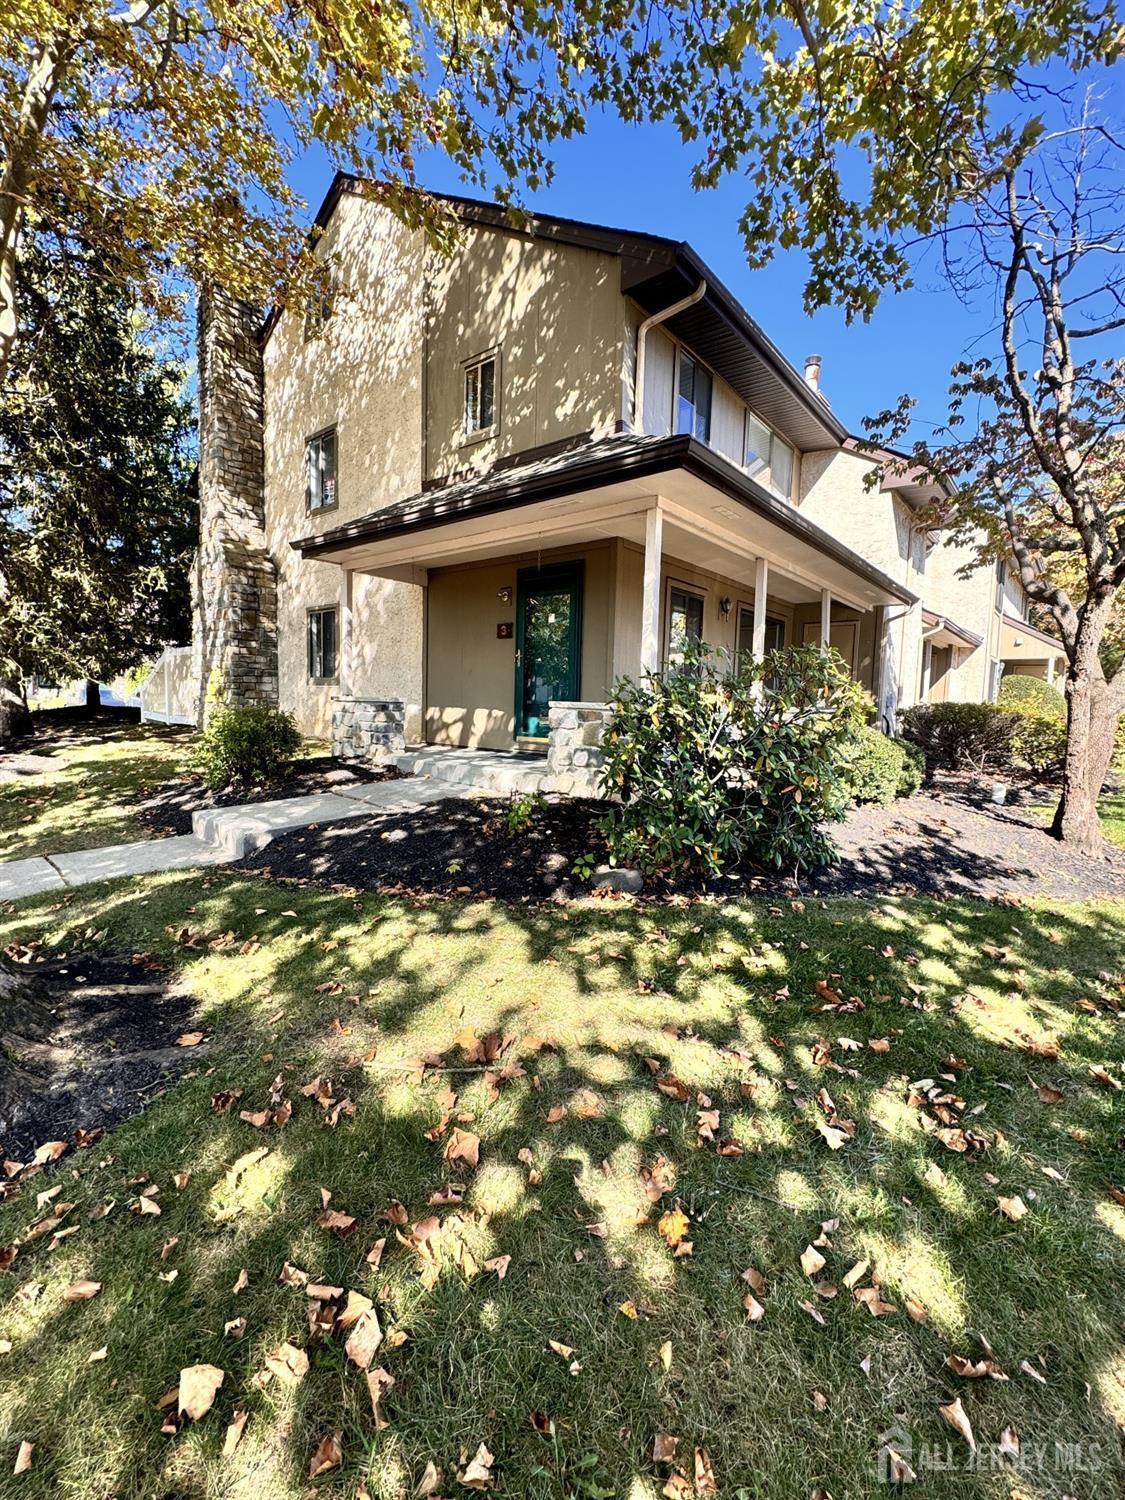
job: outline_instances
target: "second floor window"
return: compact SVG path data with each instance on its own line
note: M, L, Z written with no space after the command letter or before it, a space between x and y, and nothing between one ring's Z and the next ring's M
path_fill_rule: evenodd
M745 466L750 476L785 500L791 499L794 463L794 450L767 427L753 413L747 412L746 423Z
M464 434L466 438L482 436L494 428L496 420L496 388L497 356L489 353L464 367Z
M335 607L310 610L307 616L307 635L308 675L311 680L322 681L335 679L337 672L337 611Z
M311 437L306 446L306 509L311 513L332 509L337 505L337 440L335 428Z
M681 350L679 360L676 412L676 432L692 435L702 442L709 443L711 430L712 380L710 372L690 356Z

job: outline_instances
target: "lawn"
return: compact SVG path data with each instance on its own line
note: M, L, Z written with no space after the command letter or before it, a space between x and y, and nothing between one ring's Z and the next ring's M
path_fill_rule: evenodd
M99 942L169 963L200 1001L195 1068L132 1121L85 1150L72 1150L0 1208L0 1244L14 1244L59 1203L36 1195L61 1185L71 1236L27 1240L0 1282L0 1472L11 1473L22 1440L35 1444L30 1468L4 1493L58 1497L298 1497L309 1493L314 1454L341 1461L312 1482L312 1492L347 1499L489 1492L519 1497L860 1497L882 1492L875 1470L883 1432L918 1472L910 1493L930 1497L1111 1497L1124 1486L1125 1363L1121 1324L1125 1253L1122 973L1125 907L922 902L536 907L363 897L227 874L149 878L9 908L0 939L68 952ZM196 1423L155 1406L197 1364L225 1373L213 1405ZM382 1417L345 1345L365 1301L372 1299L383 1338L369 1365ZM960 1399L980 1450L980 1464L938 1410ZM284 1128L240 1120L286 1101L294 1111ZM994 1363L995 1378L957 1374L949 1358ZM249 1414L237 1447L223 1456L235 1412ZM64 1300L81 1279L101 1284L89 1300Z
M1109 841L1125 849L1125 793L1104 794L1099 798L1098 809L1103 835ZM1053 818L1057 804L1057 797L1055 802L1034 806L1031 811L1041 816L1047 823Z
M49 768L0 782L0 860L66 852L152 837L137 818L134 809L138 793L178 773L187 757L190 731L132 723L74 723L56 730L47 729L40 715L38 736L20 744L19 752L50 757Z

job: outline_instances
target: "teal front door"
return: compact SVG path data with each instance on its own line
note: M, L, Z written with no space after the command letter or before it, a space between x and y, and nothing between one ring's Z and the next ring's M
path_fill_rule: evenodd
M580 667L582 592L582 563L566 563L533 570L520 570L517 589L516 732L519 737L547 738L549 703L554 700L572 701L580 697Z

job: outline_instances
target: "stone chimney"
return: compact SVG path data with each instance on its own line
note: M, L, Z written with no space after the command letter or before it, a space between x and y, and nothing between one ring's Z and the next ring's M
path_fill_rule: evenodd
M277 603L277 570L267 548L264 509L264 386L262 357L257 335L260 319L254 308L209 283L199 293L197 335L199 414L199 542L193 580L193 680L198 697L197 724L205 722L209 686L220 681L231 704L278 704Z
M820 388L820 376L822 360L820 354L811 354L805 358L804 377L806 383L812 391L823 398L823 394Z

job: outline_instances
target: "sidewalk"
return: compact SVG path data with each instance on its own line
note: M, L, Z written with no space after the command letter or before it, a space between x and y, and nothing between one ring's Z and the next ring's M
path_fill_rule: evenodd
M410 812L437 801L455 797L489 796L489 789L472 785L454 787L420 778L358 784L339 791L203 810L193 814L193 834L0 862L0 900L15 900L124 876L230 863L295 828L387 813Z

